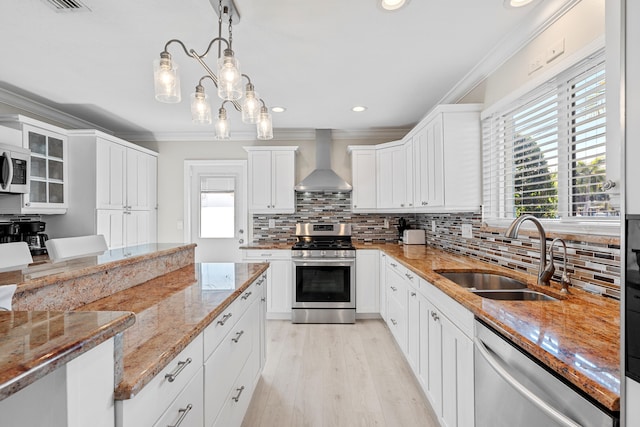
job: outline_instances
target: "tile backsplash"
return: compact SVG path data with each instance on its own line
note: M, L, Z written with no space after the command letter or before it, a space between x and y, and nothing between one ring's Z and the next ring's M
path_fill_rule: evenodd
M426 229L428 245L437 248L531 274L537 275L539 258L539 239L535 236L529 237L523 234L516 239L505 238L501 232L483 226L480 213L432 214L356 214L351 212L351 201L349 193L328 192L324 193L296 193L296 213L283 215L253 215L253 243L294 243L295 224L299 222L348 222L352 224L353 240L360 242L392 243L398 240L397 226L400 217L404 217L412 228ZM584 288L595 285L600 292L614 298L620 299L620 243L589 243L566 239L568 255L568 271L573 285ZM562 251L557 245L554 257L556 272L555 280L559 279L562 272ZM462 224L471 224L473 238L463 238L461 231ZM269 220L274 220L275 228L269 228ZM431 228L435 222L435 233Z

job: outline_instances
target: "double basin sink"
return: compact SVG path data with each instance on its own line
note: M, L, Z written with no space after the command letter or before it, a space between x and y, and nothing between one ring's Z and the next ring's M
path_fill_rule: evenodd
M440 272L439 274L459 285L482 297L497 300L524 301L557 301L557 299L542 293L527 288L526 284L515 279L497 274L477 272Z

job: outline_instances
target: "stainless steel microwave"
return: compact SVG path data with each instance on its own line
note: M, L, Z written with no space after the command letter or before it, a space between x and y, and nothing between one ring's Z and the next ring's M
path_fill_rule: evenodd
M9 193L20 194L29 193L30 183L29 172L30 174L30 150L15 146L4 145L0 145L0 193Z

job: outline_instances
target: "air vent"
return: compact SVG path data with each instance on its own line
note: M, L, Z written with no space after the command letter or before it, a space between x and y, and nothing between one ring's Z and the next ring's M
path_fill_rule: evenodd
M79 0L41 0L51 8L57 12L71 12L90 11L89 7L88 7Z

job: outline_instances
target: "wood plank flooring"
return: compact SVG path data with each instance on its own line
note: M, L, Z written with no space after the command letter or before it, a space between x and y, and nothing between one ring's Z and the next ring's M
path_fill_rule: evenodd
M419 426L434 427L438 426L435 416L415 377L388 330L381 320L358 320L355 325L340 325L292 324L288 321L271 320L267 322L267 362L242 425L246 427L357 426L367 427L371 426L406 427Z

